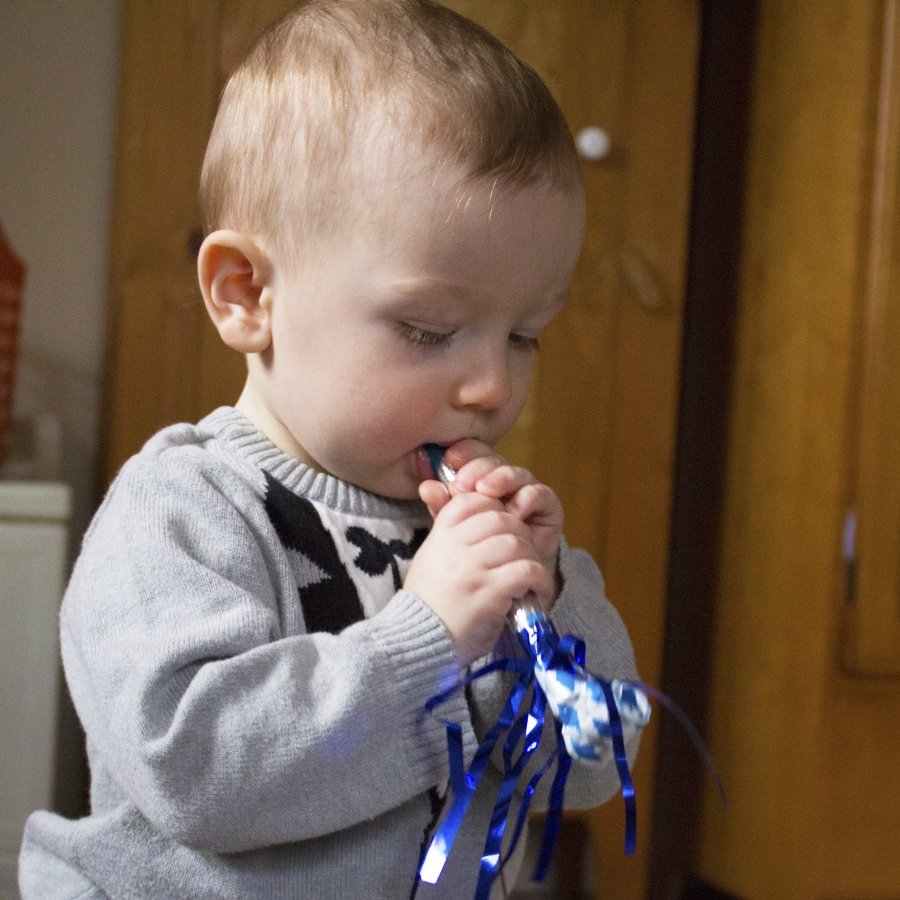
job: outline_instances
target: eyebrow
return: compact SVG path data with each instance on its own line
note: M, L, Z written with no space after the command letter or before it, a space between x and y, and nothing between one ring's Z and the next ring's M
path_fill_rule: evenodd
M407 280L393 281L387 286L389 291L393 296L413 298L421 293L441 293L459 296L467 296L471 294L471 289L451 281L427 277L411 278Z
M395 314L426 314L432 310L444 313L464 312L477 304L477 299L473 295L472 290L454 282L425 277L427 278L414 278L388 282L380 293L385 307Z
M390 298L396 298L398 306L409 300L415 300L421 294L440 294L451 299L455 298L464 302L469 301L473 294L472 288L452 281L427 276L420 278L411 278L407 280L392 281L387 286L386 292ZM565 307L570 297L571 289L570 285L563 290L547 299L546 308L556 315Z

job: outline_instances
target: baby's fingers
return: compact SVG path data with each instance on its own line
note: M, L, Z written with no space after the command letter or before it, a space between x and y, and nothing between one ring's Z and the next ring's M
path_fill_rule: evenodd
M545 484L535 482L525 485L517 491L507 500L505 505L507 510L515 514L523 520L533 526L547 526L562 527L563 515L562 505L556 493Z
M422 501L427 507L432 518L436 518L439 513L450 500L450 494L445 486L436 480L428 480L421 483L418 488L419 496Z
M524 468L504 463L476 477L474 487L480 494L497 498L511 497L527 486L537 484L536 480L530 471Z
M469 438L458 441L447 448L444 460L457 472L475 460L486 457L498 459L489 445L473 438Z
M529 601L539 608L550 609L556 596L556 586L546 568L537 560L518 558L494 569L495 583L500 586L503 595L512 598L528 597Z
M452 528L473 517L477 517L483 513L501 513L505 510L501 501L474 492L452 495L446 495L446 491L440 483L431 481L421 483L425 485L435 485L443 491L448 498L443 503L437 495L439 491L425 488L425 496L420 495L427 505L431 501L440 507L435 518L435 525L441 529Z
M460 493L474 491L478 482L490 473L502 467L507 465L507 461L502 457L492 452L488 452L471 459L460 466L456 465L449 450L445 460L456 469L456 474L451 486L451 493ZM456 444L451 450L464 445Z

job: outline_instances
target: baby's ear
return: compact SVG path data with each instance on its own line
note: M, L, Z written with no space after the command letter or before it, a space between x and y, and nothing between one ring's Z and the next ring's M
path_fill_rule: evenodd
M272 275L271 259L258 244L242 233L229 230L217 230L209 235L201 246L198 257L198 279L206 307L224 343L233 349L244 354L264 352L271 344L271 328L270 307L266 299Z

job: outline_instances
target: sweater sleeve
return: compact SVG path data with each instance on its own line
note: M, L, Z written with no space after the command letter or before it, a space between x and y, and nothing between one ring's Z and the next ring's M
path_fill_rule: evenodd
M131 462L121 474L90 529L64 601L62 617L63 656L71 691L92 748L92 762L105 768L111 797L93 797L94 806L129 800L165 835L195 848L231 852L318 837L381 814L446 779L446 747L441 724L420 714L425 702L455 676L451 644L441 622L413 596L400 591L382 612L337 634L283 634L287 582L275 555L265 552L268 525L262 513L254 516L252 490L181 457ZM474 739L463 699L454 714L467 724L465 739L470 749ZM235 503L235 490L246 491L245 503Z
M617 611L606 598L603 577L591 557L585 551L570 548L563 542L560 553L560 568L564 585L549 617L561 635L572 634L585 640L586 668L604 678L636 679L637 673L633 649L625 627ZM593 808L605 802L618 791L620 784L612 754L601 765L573 762L567 782L565 798L566 809ZM496 720L511 683L509 676L497 675L475 680L470 693L473 719L480 737ZM556 747L555 732L548 722L539 748L527 771L534 774ZM525 652L510 626L504 633L494 656L524 656ZM552 775L548 773L542 780L535 794L532 808L537 811L545 809ZM639 732L633 734L625 746L630 764L637 754L640 737ZM495 764L502 765L502 755L494 753Z

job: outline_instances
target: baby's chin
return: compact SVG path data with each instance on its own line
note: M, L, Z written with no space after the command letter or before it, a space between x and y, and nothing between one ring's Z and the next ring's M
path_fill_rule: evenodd
M345 480L368 492L391 500L404 501L420 500L419 486L426 478L434 478L433 474L429 471L425 477L419 477L415 470L407 470L377 476L349 478Z
M400 501L408 501L421 500L418 485L408 488L400 488L390 485L385 485L373 488L369 487L364 488L370 493L375 494L389 500Z
M427 481L435 481L436 477L424 445L409 452L403 457L382 467L377 465L367 470L365 466L360 465L358 460L344 461L347 465L342 468L336 460L331 472L332 475L365 491L391 500L408 501L420 500L420 486Z

